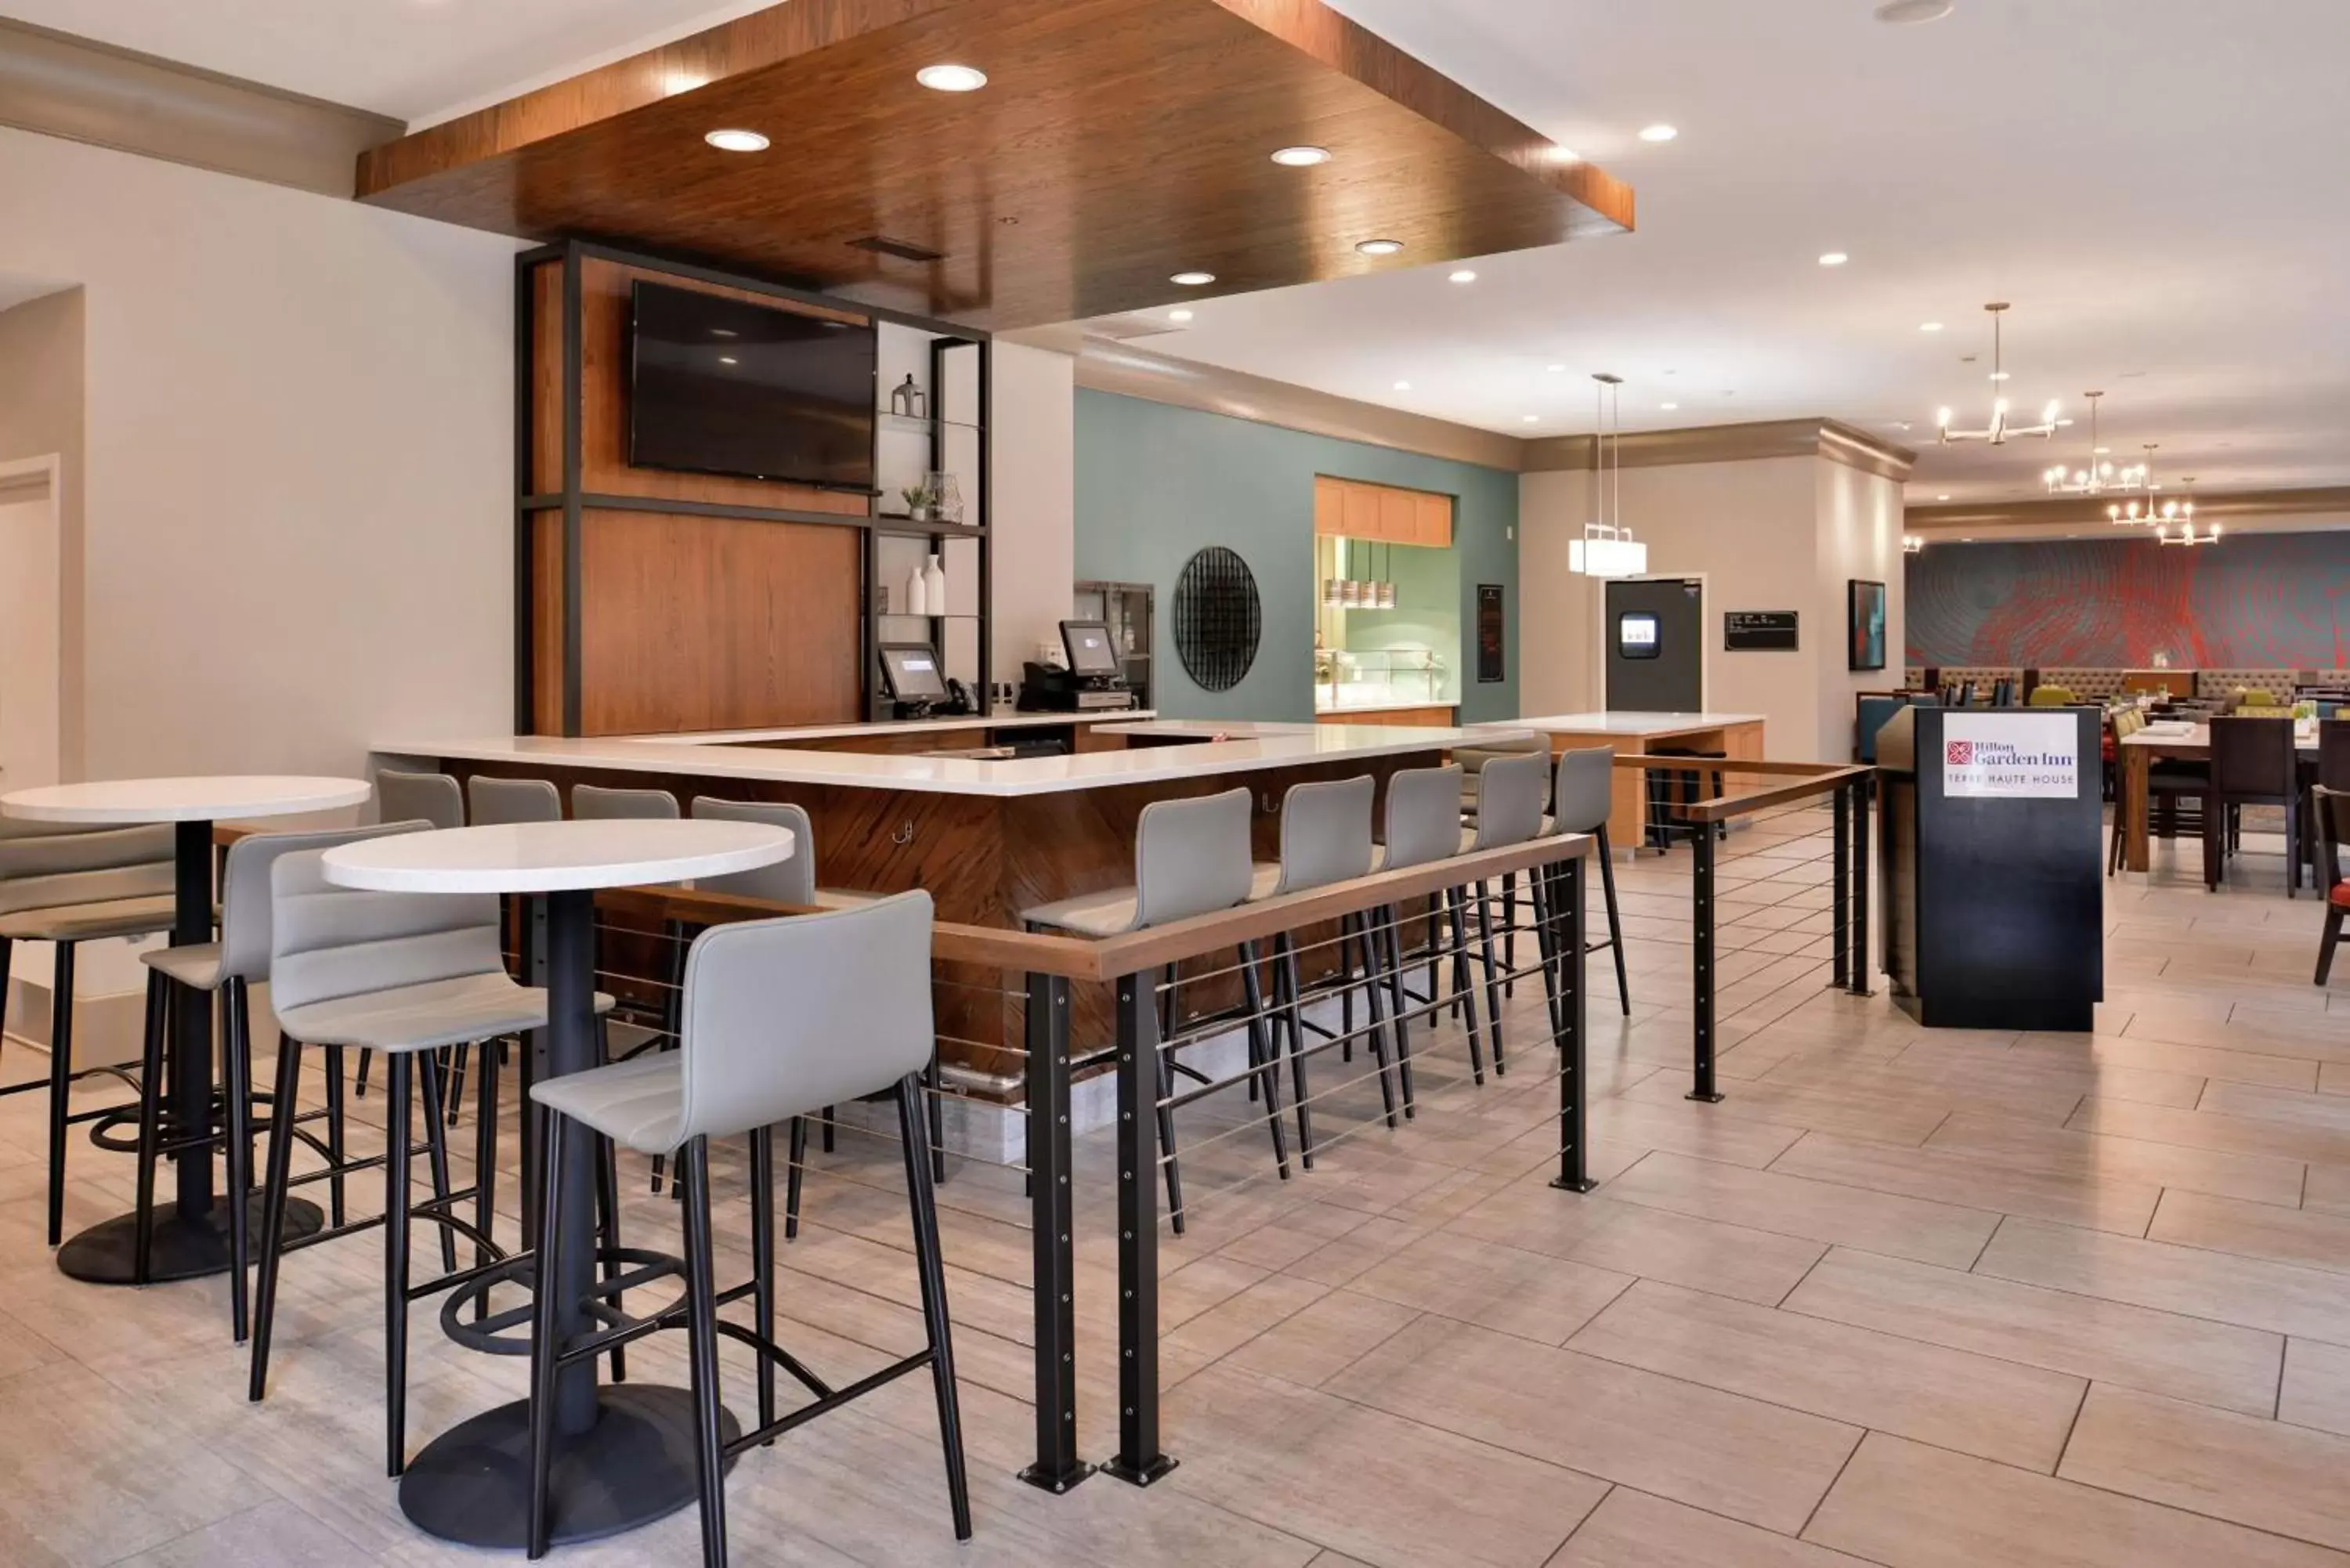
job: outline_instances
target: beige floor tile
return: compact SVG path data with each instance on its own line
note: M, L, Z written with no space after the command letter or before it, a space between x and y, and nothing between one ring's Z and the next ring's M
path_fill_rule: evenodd
M1898 1147L1814 1133L1806 1136L1773 1164L1771 1170L1874 1190L1955 1202L1968 1206L2132 1234L2142 1234L2162 1190L2157 1183L2096 1175L2053 1174L2017 1169L2001 1159L1956 1149Z
M1565 1350L1553 1350L1483 1330L1426 1316L1381 1349L1327 1382L1330 1392L1589 1473L1787 1533L1797 1530L1834 1478L1859 1434L1855 1427Z
M2276 1421L2237 1415L2129 1390L2097 1387L2091 1392L2059 1471L2063 1478L2341 1550L2350 1546L2350 1499L2339 1483L2350 1464L2350 1439Z
M1991 1158L2014 1170L2037 1172L2087 1181L2106 1178L2135 1180L2290 1206L2300 1202L2303 1178L2303 1162L2263 1154L2219 1152L2140 1139L2034 1127L2004 1119L1960 1114L1953 1116L1928 1140L1927 1147L1962 1150Z
M2277 1419L2350 1437L2350 1349L2308 1339L2292 1339L2287 1342L2282 1390L2276 1412Z
M1897 1093L1854 1091L1838 1085L1846 1066L1831 1063L1820 1069L1830 1075L1820 1083L1786 1083L1779 1076L1793 1066L1811 1064L1783 1063L1763 1078L1739 1084L1724 1104L1711 1108L1719 1119L1770 1123L1800 1129L1824 1130L1909 1145L1921 1143L1954 1107L1954 1098L1928 1090ZM1632 1091L1631 1099L1656 1101L1685 1096L1686 1085L1652 1079ZM2072 1110L2072 1100L2061 1106L2048 1106L2049 1119L2058 1123Z
M1868 1436L1805 1531L1803 1538L1894 1568L1989 1568L1992 1565L2060 1564L2066 1568L2344 1568L2350 1561L2340 1553L2173 1509L1879 1434Z
M1872 1192L1770 1172L1747 1172L1705 1161L1660 1153L1652 1155L1604 1189L1610 1197L1712 1220L1960 1268L1970 1263L1997 1222L1996 1215L1901 1196Z
M2297 1089L2229 1082L2212 1083L2198 1107L2210 1113L2290 1123L2335 1131L2350 1131L2350 1097Z
M1784 1303L1786 1310L2090 1378L2256 1414L2268 1414L2275 1402L2282 1335L2085 1295L1839 1249L1815 1267Z
M2350 1345L2350 1294L2339 1276L2317 1270L2029 1220L2007 1220L1974 1267L1978 1273L2280 1333Z
M2273 1054L2174 1043L2134 1036L2028 1034L2014 1048L2017 1056L2057 1064L2141 1068L2220 1080L2306 1090L2323 1082L2317 1062L2282 1048Z
M2350 1216L2316 1210L2294 1210L2181 1191L2166 1192L2148 1232L2151 1239L2237 1254L2350 1272Z
M1383 1568L1414 1568L1433 1561L1526 1568L1544 1563L1606 1492L1602 1483L1503 1449L1274 1379L1212 1368L1170 1395L1165 1414L1168 1448L1183 1461L1164 1485Z
M1734 1165L1759 1168L1767 1165L1801 1135L1796 1127L1760 1122L1739 1122L1713 1114L1719 1108L1679 1098L1689 1091L1685 1074L1669 1074L1645 1081L1634 1093L1645 1094L1661 1081L1670 1087L1672 1096L1659 1099L1619 1098L1593 1106L1589 1117L1590 1134L1596 1144L1664 1151Z
M1161 1349L1167 1363L1161 1374L1171 1383L1180 1366L1187 1375L1236 1350L1314 1303L1328 1293L1330 1287L1286 1275L1273 1275L1161 1334Z
M1771 1305L1784 1296L1825 1250L1821 1243L1684 1216L1665 1210L1616 1201L1600 1193L1567 1198L1539 1179L1528 1179L1489 1197L1449 1227L1455 1231L1603 1268Z
M2292 1159L2350 1164L2350 1129L2263 1118L2090 1098L2066 1125L2076 1130L2132 1137L2214 1150L2262 1154Z
M384 1560L358 1548L289 1502L274 1501L124 1560L116 1568L322 1568L326 1564L360 1568Z
M1547 1568L1866 1568L1857 1559L1621 1486L1613 1490Z
M1635 1285L1568 1344L1572 1349L1871 1428L1884 1430L2031 1469L2053 1470L2085 1386L2083 1378L1647 1281Z
M1386 1343L1419 1315L1419 1310L1349 1290L1332 1291L1229 1354L1221 1366L1315 1386Z
M1354 1279L1351 1290L1420 1311L1554 1345L1561 1344L1633 1282L1631 1276L1449 1231L1432 1233Z

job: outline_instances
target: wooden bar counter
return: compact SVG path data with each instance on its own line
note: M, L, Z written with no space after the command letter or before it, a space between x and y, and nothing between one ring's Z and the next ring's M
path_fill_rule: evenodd
M619 740L528 736L465 741L398 740L377 747L378 763L471 775L547 778L567 793L575 783L669 790L689 814L695 795L797 804L810 815L820 887L873 892L928 889L942 920L1016 929L1021 909L1132 883L1137 818L1149 803L1248 786L1255 796L1254 848L1260 860L1276 860L1282 795L1294 784L1372 774L1381 784L1396 769L1440 764L1463 731L1421 727L1152 721L1149 717L1025 715ZM1018 1000L1002 995L1007 977L941 965L938 1003L944 1056L973 1090L1014 1095L1020 1075ZM1056 726L1074 728L1074 754L1021 757L951 755ZM1076 998L1077 1039L1107 1040L1112 1023L1108 990ZM1214 987L1186 987L1204 1005L1215 1004Z
M1761 760L1764 754L1764 720L1762 715L1716 712L1682 713L1617 711L1575 713L1519 719L1479 727L1470 733L1532 731L1549 737L1554 756L1569 750L1605 747L1620 755L1637 755L1674 749L1717 753L1737 762ZM1619 849L1639 846L1646 833L1646 774L1635 770L1618 770L1614 779L1609 829L1612 845Z

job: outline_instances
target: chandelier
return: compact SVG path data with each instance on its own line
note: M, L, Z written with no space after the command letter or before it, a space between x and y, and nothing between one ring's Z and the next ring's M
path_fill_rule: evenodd
M1621 452L1620 377L1601 372L1593 377L1596 383L1595 482L1598 518L1584 526L1583 537L1569 542L1570 572L1602 578L1634 576L1648 570L1648 549L1621 521L1620 472ZM1607 429L1611 409L1614 415L1613 507L1609 505L1610 472Z
M2175 545L2191 547L2218 542L2221 533L2220 524L2213 524L2199 534L2192 518L2193 505L2190 500L2183 503L2167 504L2163 518L2154 524L2158 543L2166 545ZM2171 522L2175 519L2168 507L2178 505L2178 532L2171 532ZM2190 477L2183 482L2190 487L2194 482Z
M1940 442L1981 441L1994 446L2003 444L2011 438L2029 437L2050 438L2057 428L2058 403L2053 400L2043 408L2040 422L2027 427L2010 423L2011 402L2003 392L1994 400L1991 421L1981 430L1963 431L1952 428L1953 410L1946 407L1938 411ZM2007 302L1992 302L1983 307L1992 317L1994 331L1994 369L1990 379L2002 389L2009 378L2003 368L2002 316L2011 306Z
M2071 470L2064 463L2055 464L2043 474L2047 490L2052 494L2097 495L2110 489L2126 490L2137 487L2147 476L2144 465L2134 465L2117 470L2110 461L2104 461L2107 451L2099 441L2098 409L2104 391L2095 390L2083 394L2089 401L2092 451L2091 462L2085 469Z
M2158 527L2177 522L2192 526L2194 506L2191 499L2157 502L2161 486L2153 476L2153 457L2159 443L2145 443L2146 460L2126 472L2134 475L2134 485L2141 493L2126 504L2108 504L2108 518L2111 524L2126 526L2144 524Z
M1902 541L1902 545L1905 555L1916 555L1923 553L1926 546L1926 541L1922 535L1904 535Z

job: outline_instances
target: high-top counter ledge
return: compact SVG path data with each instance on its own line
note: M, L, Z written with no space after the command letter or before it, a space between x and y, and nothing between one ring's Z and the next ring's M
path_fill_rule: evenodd
M376 750L379 763L471 775L548 778L566 793L576 783L668 789L689 812L694 795L797 804L809 813L815 843L807 848L822 888L873 892L928 889L942 920L1016 929L1022 909L1131 884L1137 820L1149 804L1247 785L1256 799L1253 849L1261 861L1278 859L1281 800L1291 784L1371 774L1380 787L1396 769L1439 764L1468 732L1425 727L1151 720L1119 714L979 717L917 724L849 726L624 739L504 737L464 741L391 740ZM935 998L945 1062L965 1088L1011 1098L1021 1074L1019 1003L998 973L942 962ZM972 747L1056 723L1074 732L1076 754L996 760L921 753ZM1099 1042L1112 1033L1111 999L1107 989L1080 987L1075 996L1076 1039ZM1232 982L1229 974L1182 988L1187 1012L1221 1007Z

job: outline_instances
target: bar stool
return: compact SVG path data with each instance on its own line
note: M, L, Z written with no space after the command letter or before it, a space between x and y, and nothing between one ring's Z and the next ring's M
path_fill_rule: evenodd
M1613 752L1607 748L1580 748L1562 753L1557 760L1552 819L1545 825L1545 833L1591 834L1596 837L1609 934L1606 940L1587 943L1586 950L1612 950L1622 1012L1629 1017L1628 989L1608 829L1613 800Z
M1250 901L1297 893L1367 875L1375 857L1371 818L1377 782L1367 774L1355 778L1294 784L1284 796L1278 864L1256 867ZM1284 931L1273 939L1275 1020L1271 1040L1278 1055L1281 1023L1286 1023L1301 1165L1310 1171L1314 1160L1304 1036L1308 1030L1329 1041L1332 1032L1306 1021L1295 937ZM1347 999L1341 1039L1351 1049L1354 961L1358 946L1365 952L1364 988L1371 1018L1371 1044L1388 1126L1396 1125L1396 1101L1386 1043L1383 1007L1362 917L1350 913L1341 918L1336 988Z
M391 894L338 888L324 877L324 849L279 854L270 868L272 897L269 971L272 1002L282 1033L276 1066L276 1105L296 1104L302 1053L308 1046L340 1047L387 1055L386 1153L305 1175L304 1183L380 1166L387 1175L384 1214L327 1228L290 1243L283 1236L294 1139L291 1116L272 1117L248 1397L258 1402L265 1394L279 1272L285 1253L380 1225L384 1228L388 1474L398 1477L405 1468L405 1400L408 1309L411 1302L467 1282L506 1260L485 1226L459 1218L457 1203L485 1200L481 1186L445 1191L445 1140L436 1109L440 1048L546 1027L546 993L515 982L504 968L494 896ZM410 1225L417 1218L467 1235L487 1262L420 1284L410 1282ZM422 1205L411 1203L411 1165L421 1147L433 1158L435 1196ZM416 1143L411 1119L417 1079L421 1076L428 1140ZM618 1205L605 1193L607 1247L613 1245ZM484 1148L483 1177L494 1162L494 1147ZM598 995L598 1012L608 1011L612 999Z
M71 1085L101 1073L137 1086L131 1073L112 1064L75 1070L72 1064L77 947L83 941L150 936L171 931L174 921L174 829L171 825L90 829L0 817L0 1006L5 1006L15 942L37 941L53 944L52 1004L48 1076L47 1244L62 1242L68 1133L74 1124L118 1121L130 1107L118 1106L74 1113L69 1107ZM33 1091L43 1082L32 1080L0 1089L0 1097Z
M682 1189L684 1306L650 1319L627 1320L561 1344L558 1293L541 1288L533 1338L529 1557L542 1558L549 1548L554 1394L560 1369L663 1327L685 1327L696 1431L703 1563L726 1563L725 1462L895 1377L926 1366L931 1370L956 1539L969 1540L972 1527L939 1227L928 1162L920 1157L920 1070L935 1052L931 964L931 898L918 890L848 909L714 928L697 937L689 955L680 1051L559 1077L534 1086L531 1096L546 1116L549 1173L561 1169L563 1142L582 1131L647 1154L675 1154ZM775 1124L802 1118L824 1105L890 1092L897 1102L927 1346L847 1389L836 1390L775 1345L772 1141ZM709 1141L748 1134L751 1140L754 1329L720 1324L712 1258ZM725 1441L717 1341L722 1332L758 1352L758 1428ZM563 1277L559 1217L564 1184L550 1176L543 1198L542 1284ZM806 1386L816 1401L778 1418L774 1372L778 1365Z
M1136 837L1136 881L1128 888L1063 899L1021 911L1025 928L1103 939L1236 907L1248 901L1256 882L1250 832L1253 796L1245 787L1210 796L1151 803L1139 815ZM1257 944L1253 940L1237 944L1246 1011L1250 1064L1266 1104L1268 1127L1281 1179L1289 1179L1290 1171L1278 1098L1278 1064L1264 1022ZM1157 1118L1173 1231L1180 1236L1185 1227L1170 1096L1176 1066L1168 1049L1159 1050ZM1176 1021L1171 986L1161 992L1162 1037L1171 1037ZM1161 984L1159 971L1141 978L1153 988Z
M1475 825L1460 829L1458 852L1462 854L1526 844L1542 835L1544 797L1550 784L1550 760L1545 750L1489 761L1478 775L1479 801ZM1495 1075L1505 1075L1502 987L1496 952L1490 880L1478 880L1474 898ZM1466 984L1465 962L1456 973L1456 984Z
M795 850L792 857L750 871L698 880L695 890L755 898L793 908L814 908L820 895L829 902L869 902L879 896L860 890L819 889L816 844L809 816L800 805L784 803L740 802L697 795L691 807L694 818L753 822L783 828L795 835ZM806 1117L795 1117L789 1130L784 1237L795 1241L798 1233L807 1149ZM935 1054L923 1077L929 1109L933 1180L945 1181L941 1075ZM819 1113L823 1152L835 1152L836 1107L827 1105Z
M660 993L650 1024L645 1023L640 1002L624 1007L624 1014L634 1013L633 1024L655 1031L650 1036L623 1050L618 1059L628 1059L650 1050L673 1049L677 1036L679 988L682 978L686 933L679 922L665 921L659 938L662 945ZM614 788L581 784L573 785L570 803L573 820L677 820L681 815L678 800L670 791L654 788ZM604 955L604 933L599 929L598 967L603 973L613 974L617 969ZM660 1165L654 1166L654 1189L660 1190Z
M1452 858L1460 850L1462 769L1458 765L1399 771L1388 778L1384 837L1375 871L1395 871ZM1373 913L1374 934L1384 931L1397 1044L1398 1078L1407 1118L1415 1114L1409 1022L1411 1016L1438 1016L1449 1000L1439 995L1445 952L1454 954L1456 981L1466 972L1466 929L1461 888L1450 888L1430 898L1427 957L1430 987L1426 994L1412 992L1405 981L1399 907L1388 904ZM1483 1068L1474 989L1461 985L1453 995L1466 1009L1467 1035L1475 1081L1482 1083ZM1451 932L1449 950L1440 932L1448 923Z
M452 829L466 826L464 800L455 777L443 774L379 769L375 781L380 821L387 824L422 820L434 829Z
M247 835L229 848L222 887L220 937L214 943L154 949L139 955L149 970L139 1120L133 1279L149 1278L153 1231L155 1167L160 1157L210 1158L213 1145L226 1147L232 1333L238 1345L247 1340L250 1199L253 1189L252 1062L249 985L268 981L271 952L271 869L278 857L423 826L421 823L396 823L349 829ZM186 1138L163 1125L165 1042L178 1038L172 1019L181 1006L212 1006L214 995L222 999L221 1071L226 1125L202 1140ZM323 1117L328 1129L323 1145L300 1133L335 1168L344 1162L343 1052L331 1046L326 1056L326 1109L305 1114L290 1102L272 1101L269 1126L284 1118L295 1127ZM332 1179L329 1223L344 1223L344 1181ZM446 1195L446 1158L435 1154L436 1194ZM486 1186L479 1214L484 1226L491 1209Z

